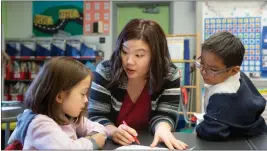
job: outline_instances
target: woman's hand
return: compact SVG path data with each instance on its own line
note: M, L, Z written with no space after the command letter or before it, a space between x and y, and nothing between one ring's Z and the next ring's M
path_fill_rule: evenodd
M164 142L168 149L178 149L180 150L187 149L188 145L187 145L181 141L176 139L171 132L171 127L168 123L164 122L160 122L156 127L154 138L153 143L152 141L151 147L153 147L157 146L158 142Z
M135 141L133 137L133 136L137 136L137 132L132 128L126 125L122 124L119 127L114 130L111 134L112 140L117 143L124 146L131 144Z

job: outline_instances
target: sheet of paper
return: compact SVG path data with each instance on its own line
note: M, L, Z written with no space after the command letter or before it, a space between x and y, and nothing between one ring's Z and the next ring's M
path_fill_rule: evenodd
M166 148L161 148L157 147L151 148L150 146L136 145L130 145L126 146L122 146L117 148L116 150L123 150L128 149L133 150L140 149L141 150L146 149L153 150L151 149L156 150L169 150Z
M143 150L147 149L152 150L168 150L168 148L155 147L153 148L149 146L137 145L130 145L128 146L123 146L119 147L116 149L114 150L128 150L126 149L131 150L139 150L137 149ZM192 150L195 148L193 147L191 148L185 150Z

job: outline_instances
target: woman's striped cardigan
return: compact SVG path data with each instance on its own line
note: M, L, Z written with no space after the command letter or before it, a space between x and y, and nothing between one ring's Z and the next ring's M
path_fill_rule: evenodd
M124 97L126 93L127 81L123 81L122 85L115 87L107 88L107 84L111 81L111 74L110 61L103 61L97 65L89 95L88 114L89 119L93 121L99 122L101 124L106 125L111 124L115 125ZM180 76L178 72L178 68L172 63L168 75L165 79L162 89L156 93L151 94L151 110L152 108L151 116L149 124L151 129L154 134L155 127L159 122L163 121L167 122L172 126L172 130L175 130L177 114L179 105L180 95Z

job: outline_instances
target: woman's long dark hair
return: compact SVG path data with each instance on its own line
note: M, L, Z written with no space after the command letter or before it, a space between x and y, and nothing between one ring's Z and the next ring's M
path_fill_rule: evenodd
M120 34L116 42L116 47L110 59L112 75L112 80L109 84L109 86L112 86L121 84L123 78L127 77L123 69L121 56L122 44L127 41L132 40L142 40L147 43L151 50L151 57L149 75L148 73L149 79L149 83L152 88L152 93L159 91L162 86L164 82L164 78L167 76L171 61L167 43L166 37L162 29L155 21L140 19L133 19L127 23L127 24L123 29Z

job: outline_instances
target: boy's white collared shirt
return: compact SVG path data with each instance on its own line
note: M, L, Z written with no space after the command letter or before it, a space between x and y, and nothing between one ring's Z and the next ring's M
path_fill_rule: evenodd
M204 100L202 102L202 113L198 113L194 114L197 119L197 124L198 124L205 119L203 117L206 112L206 110L208 103L209 99L213 94L224 93L236 93L238 90L240 86L240 80L239 82L240 76L240 72L239 72L233 76L229 77L228 79L221 83L215 85L211 85L205 84L204 87Z

